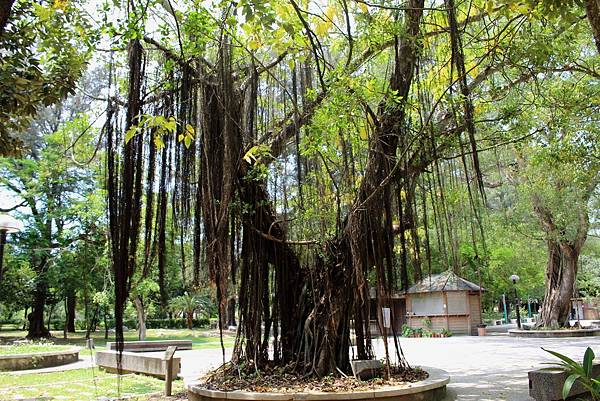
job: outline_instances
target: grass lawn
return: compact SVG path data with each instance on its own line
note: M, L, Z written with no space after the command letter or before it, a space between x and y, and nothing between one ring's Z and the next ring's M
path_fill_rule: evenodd
M97 369L79 369L60 372L18 375L0 374L0 400L29 399L41 399L48 398L67 401L84 401L110 398L123 397L140 396L133 399L144 400L148 399L148 394L164 391L164 381L152 377L132 374L122 376L120 380L116 374L107 373ZM175 380L173 384L173 393L181 393L183 389L183 380Z
M7 345L0 346L0 355L24 354L45 352L62 351L67 350L73 348L73 346L67 345L58 345L47 343L25 343L27 344Z
M181 329L148 329L146 339L147 340L187 339L192 341L194 349L203 349L220 348L220 342L218 330L198 329L193 330ZM68 333L68 339L63 339L63 331L53 331L51 341L58 345L71 345L85 347L86 342L84 331L79 331L75 333ZM5 344L16 339L21 339L25 337L27 332L19 330L2 330L0 333L0 342ZM98 331L90 334L97 348L104 348L107 341L114 341L114 334L109 332L109 340L104 339L104 331ZM235 333L224 333L223 341L226 348L234 347ZM138 339L136 330L131 330L125 333L125 337L126 341L134 341Z

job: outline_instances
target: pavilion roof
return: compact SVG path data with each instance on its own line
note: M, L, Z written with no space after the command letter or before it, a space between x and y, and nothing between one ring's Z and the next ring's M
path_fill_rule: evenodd
M425 277L419 282L409 288L408 293L421 293L428 292L451 291L485 291L480 286L465 279L460 277L452 271L446 271L446 272Z

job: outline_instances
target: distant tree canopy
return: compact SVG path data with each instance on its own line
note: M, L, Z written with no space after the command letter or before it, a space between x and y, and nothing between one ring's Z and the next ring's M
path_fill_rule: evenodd
M38 112L46 106L56 104L75 93L76 85L84 70L97 36L88 21L81 3L71 1L40 1L19 0L3 2L0 18L0 155L13 154L23 150L23 143L19 134L26 129Z

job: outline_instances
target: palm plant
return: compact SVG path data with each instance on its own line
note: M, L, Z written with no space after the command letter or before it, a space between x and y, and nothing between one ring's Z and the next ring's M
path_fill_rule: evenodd
M557 352L541 348L545 351L553 355L562 361L551 364L555 366L547 369L548 370L562 371L568 374L562 389L562 395L563 399L567 399L573 385L577 380L590 394L592 401L600 401L600 377L593 377L593 363L595 356L592 349L588 347L585 352L583 360L581 364L564 355Z
M183 295L173 298L169 304L169 308L175 313L184 315L186 319L187 328L191 330L193 327L193 318L195 313L209 313L211 304L211 302L209 298L205 296L201 296L197 294L191 294L186 291Z

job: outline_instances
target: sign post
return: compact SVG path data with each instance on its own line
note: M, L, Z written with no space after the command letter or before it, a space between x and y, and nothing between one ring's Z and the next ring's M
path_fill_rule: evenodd
M171 396L172 394L173 368L173 360L174 354L177 348L176 346L169 346L166 351L164 359L165 363L165 396Z

